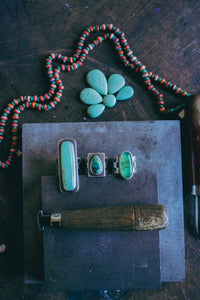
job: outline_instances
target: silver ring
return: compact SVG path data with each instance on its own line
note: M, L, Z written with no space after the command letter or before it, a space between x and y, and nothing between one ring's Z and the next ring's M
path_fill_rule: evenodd
M112 161L111 162L112 168L111 173L115 174L119 174L122 178L126 180L130 180L136 172L136 156L133 156L130 151L124 151L118 156L114 158L110 159L106 157L105 153L101 152L88 153L86 160L81 158L77 157L77 145L75 140L70 138L71 139L63 139L58 142L58 166L59 186L61 192L77 192L79 189L79 171L79 167L83 162L85 166L83 169L86 169L87 177L105 177L107 172L107 168L108 160Z

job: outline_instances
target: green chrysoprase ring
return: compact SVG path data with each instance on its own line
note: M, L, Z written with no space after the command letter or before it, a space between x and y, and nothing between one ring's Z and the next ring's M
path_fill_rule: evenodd
M134 171L135 173L135 169L134 160L132 155L129 151L126 151L122 152L119 158L119 170L120 174L123 178L128 180L132 178Z

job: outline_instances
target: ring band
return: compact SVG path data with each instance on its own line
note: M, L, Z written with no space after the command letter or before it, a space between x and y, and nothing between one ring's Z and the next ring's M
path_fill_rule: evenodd
M77 145L75 139L69 138L71 139L63 139L58 142L58 166L59 186L61 192L77 192L79 189L79 170L79 166L83 163L87 165L85 166L88 177L105 177L107 170L107 164L108 160L110 160L112 164L112 174L119 174L122 178L126 180L130 180L136 172L136 156L133 156L130 151L124 151L118 156L114 158L110 159L106 157L105 153L101 152L88 153L86 160L81 158L77 157Z

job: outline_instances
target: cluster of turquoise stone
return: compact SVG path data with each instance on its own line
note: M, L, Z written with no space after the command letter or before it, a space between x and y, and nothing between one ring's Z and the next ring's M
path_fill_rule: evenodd
M80 96L81 101L88 105L87 114L92 118L96 118L102 114L106 107L114 107L118 101L130 99L134 94L134 89L130 86L125 86L125 81L124 77L119 74L112 74L107 80L103 72L97 69L90 71L87 75L87 82L91 88L86 88L81 91Z

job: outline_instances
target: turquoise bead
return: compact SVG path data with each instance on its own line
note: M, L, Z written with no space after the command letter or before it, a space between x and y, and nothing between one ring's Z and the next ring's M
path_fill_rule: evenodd
M87 81L89 85L102 95L107 95L107 90L108 90L106 77L105 76L103 72L99 70L96 69L91 71L87 74Z
M105 105L103 104L93 104L95 105L90 105L87 110L88 115L92 118L96 118L102 114L105 109Z
M119 158L119 170L122 177L127 180L132 178L133 174L135 171L135 167L133 158L132 154L128 151L123 151L125 152L122 152Z
M116 101L117 101L115 96L113 95L107 94L109 95L106 95L103 99L103 103L104 103L106 107L114 107L116 103Z
M75 142L70 140L66 140L62 142L61 141L60 150L60 177L62 189L64 191L77 191L78 189L78 182L77 165L77 161L76 153Z
M82 90L80 94L80 98L83 103L84 101L84 103L89 105L101 103L103 100L100 94L95 91L94 89L90 88L86 88Z
M103 164L100 157L97 155L96 155L91 159L90 164L90 171L92 175L97 176L102 174L103 170Z
M118 100L126 100L130 98L134 95L134 91L132 87L130 86L126 86L124 87L117 93L116 98Z
M125 81L124 77L119 74L112 74L108 79L108 93L110 94L114 94L119 91L123 86L124 88L125 82Z

